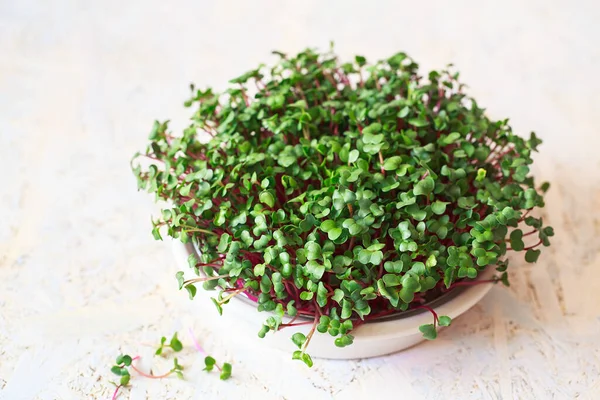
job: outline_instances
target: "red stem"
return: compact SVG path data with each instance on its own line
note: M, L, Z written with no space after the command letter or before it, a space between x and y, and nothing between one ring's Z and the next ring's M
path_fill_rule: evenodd
M115 390L114 392L111 400L115 400L117 398L119 390L122 386L120 385L118 385Z
M170 372L162 375L158 375L158 376L145 373L137 368L132 364L131 363L131 368L136 371L136 372L142 376L153 379L159 379L164 378L170 375L172 373ZM140 356L137 356L133 358L132 361L134 361L140 358Z
M522 250L525 251L530 250L537 247L542 244L543 241L540 239L537 244L527 247L526 247Z
M420 305L413 308L418 309L420 308L428 311L433 314L434 320L434 327L436 327L438 322L438 316L436 312L430 307L425 305Z

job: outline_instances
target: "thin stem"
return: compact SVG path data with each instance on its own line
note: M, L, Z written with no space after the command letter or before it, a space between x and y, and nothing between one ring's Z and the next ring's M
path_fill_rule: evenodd
M156 375L148 374L142 371L137 368L132 364L131 363L131 368L136 371L136 372L142 376L152 379L161 379L171 375L172 372L170 370L168 373L161 375Z
M302 349L303 353L306 349L315 331L317 326L318 320L317 316L315 315L313 323L313 325L306 338L306 340L303 345Z
M302 129L302 130L304 138L309 141L311 140L309 131L308 130L304 125Z
M527 247L526 247L522 250L525 251L533 249L537 247L543 243L544 242L540 239L537 243L531 246Z
M307 322L285 323L279 325L279 329L287 327L305 325L313 323L314 322L309 321L305 321Z
M420 306L416 306L415 309L420 309L418 308L424 309L428 311L433 314L434 320L434 327L436 327L438 322L438 316L436 312L430 307L425 305L418 305Z
M236 291L220 300L219 303L222 304L230 300L230 299L234 297L242 292L243 292L247 289L244 287L241 288L236 290Z
M244 100L246 107L249 107L250 105L248 97L245 91L245 90L244 86L240 84L240 88L242 96Z
M209 281L225 278L229 277L229 275L220 275L216 276L190 279L183 282L183 286L186 286L190 284L195 283Z
M531 246L526 247L521 250L522 251L527 251L533 249L537 247L543 243L544 242L540 239L537 243ZM510 251L515 250L509 247L508 247L507 246L507 251Z
M521 222L525 220L525 219L531 211L533 209L528 209L519 220L518 222Z
M119 391L122 386L120 385L118 385L115 390L111 399L111 400L115 400L117 398Z
M524 237L529 236L538 232L540 232L536 229L535 229L531 231L523 234L522 237ZM505 242L509 243L510 241L510 239L505 239Z
M212 235L217 235L216 233L205 229L202 229L186 225L180 225L179 227L183 228L188 232L199 232Z

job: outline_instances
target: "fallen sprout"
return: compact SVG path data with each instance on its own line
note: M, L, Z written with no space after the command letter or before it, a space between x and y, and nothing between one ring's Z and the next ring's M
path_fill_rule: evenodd
M191 328L190 327L189 332L190 336L192 339L195 348L202 354L206 355L204 359L205 364L205 368L203 370L209 372L216 368L220 371L220 380L226 380L231 377L232 369L232 365L229 363L224 363L221 367L212 356L207 355L204 350L198 342Z
M179 364L178 358L173 358L173 368L164 374L156 375L151 372L147 373L136 367L133 362L140 359L140 356L131 357L129 354L121 354L116 358L115 363L111 368L111 372L119 377L119 382L110 382L116 386L111 399L115 400L122 388L129 386L132 375L131 374L131 369L140 376L151 379L162 379L170 376L174 374L180 379L184 379L183 371L184 367ZM154 354L158 356L165 356L164 349L169 348L175 352L179 352L183 349L183 345L179 339L176 331L167 345L167 337L162 337L158 348ZM216 367L220 372L220 380L226 380L231 377L232 367L228 362L219 367L214 358L210 356L205 356L205 366L204 370L209 371ZM196 349L200 352L206 354L194 336L191 328L189 331Z
M126 355L121 355L116 358L116 364L111 368L111 372L120 377L119 383L114 383L116 387L112 397L112 400L116 399L120 389L128 385L131 378L130 369L131 369L141 376L152 379L160 379L165 378L173 374L175 374L178 378L183 379L183 374L182 372L184 368L178 363L178 359L174 357L173 364L173 368L166 373L159 375L154 375L152 372L146 373L142 371L133 365L133 361L140 359L140 356L133 357Z

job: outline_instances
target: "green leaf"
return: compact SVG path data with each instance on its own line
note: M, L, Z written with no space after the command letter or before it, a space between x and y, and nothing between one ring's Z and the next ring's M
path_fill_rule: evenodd
M541 252L540 250L530 249L529 251L528 249L525 255L525 260L529 263L533 263L537 262L538 259Z
M332 298L334 300L339 304L340 304L344 296L344 292L340 289L335 289Z
M390 274L386 274L382 277L386 287L390 287L397 286L401 285L400 277L398 275Z
M345 347L351 345L353 342L354 337L351 335L345 334L338 338L336 338L334 344L338 347Z
M445 146L451 144L455 142L459 139L461 138L461 134L457 132L453 132L443 137L439 140L439 143L443 146Z
M405 106L398 112L397 117L402 119L406 117L408 114L410 110L409 107Z
M359 151L355 149L354 149L349 152L348 161L349 163L353 163L357 161L359 157Z
M202 370L211 371L212 371L215 365L216 365L216 361L213 357L209 356L206 356L204 360L205 366L206 367Z
M423 127L429 125L429 123L426 119L412 118L408 120L408 122L409 124L414 126L417 127Z
M263 203L270 207L274 207L275 203L275 199L273 195L270 191L262 191L259 196L259 200Z
M313 366L313 362L309 354L306 353L302 353L301 358L302 360L309 368Z
M216 307L219 314L220 315L222 315L223 312L221 304L215 299L213 298L211 298L211 300Z
M220 253L224 253L226 252L229 245L230 238L231 238L229 234L225 233L223 233L220 238L219 243L217 247L217 249Z
M231 219L231 226L233 227L244 224L247 222L247 216L246 212L241 212L239 215Z
M183 287L184 279L184 273L183 271L179 271L176 273L176 277L178 284L179 289L180 291Z
M418 182L415 186L413 190L413 192L415 196L420 195L426 195L430 194L433 190L435 186L435 182L434 182L433 178L432 178L428 176Z
M305 292L301 292L299 296L301 300L307 301L312 300L313 296L314 298L314 293L309 291L303 291Z
M232 365L228 363L224 363L221 370L220 377L221 380L226 380L230 378L232 373Z
M126 366L130 366L132 362L132 358L128 355L121 355L117 357L116 362L118 365L122 364Z
M426 268L423 262L414 262L410 270L419 276L425 274L426 272Z
M441 326L448 326L450 325L452 321L450 317L443 315L438 317L438 324Z
M299 332L293 334L291 339L294 344L299 348L302 348L307 339L305 335Z
M130 375L128 370L124 367L114 366L111 368L111 372L119 376L126 376Z
M342 229L338 227L331 229L328 233L328 238L331 240L335 240L339 238L342 234Z
M326 220L322 222L320 226L321 230L327 233L328 232L337 227L335 221L331 220Z
M309 260L306 265L306 269L307 273L311 276L312 279L316 280L320 280L322 277L325 271L325 267L314 260Z
M402 157L398 156L394 156L385 160L383 164L383 168L387 171L392 171L398 169L399 167L402 163Z
M433 340L437 338L437 333L436 329L433 324L424 324L426 325L422 325L419 327L419 331L422 332L424 338L428 340Z
M402 272L403 268L403 261L399 260L397 261L386 261L384 264L384 268L387 272L391 273L395 273L398 274Z
M524 249L524 243L522 239L523 235L523 233L520 229L516 229L510 233L510 238L511 248L516 251L520 251Z
M487 172L485 169L479 168L477 171L476 181L480 182L484 180L486 176Z
M545 182L541 184L540 190L544 193L545 193L549 190L550 186L551 186L549 182Z
M431 206L432 212L438 215L444 214L445 213L447 204L451 204L449 202L435 201Z
M317 295L317 302L320 307L325 307L325 306L327 302L327 295L328 291L327 290L323 284L323 282L319 282L318 284Z
M431 254L427 259L425 265L428 268L432 268L436 266L437 264L437 260L435 256L435 255Z
M352 303L347 299L343 299L342 302L342 311L340 317L343 319L351 318L350 317L352 313Z
M197 292L197 291L196 287L193 284L189 284L185 286L185 288L188 293L190 300L193 300Z
M182 350L183 349L183 345L182 344L177 337L177 333L175 333L172 338L170 342L170 347L171 347L173 351L178 352Z

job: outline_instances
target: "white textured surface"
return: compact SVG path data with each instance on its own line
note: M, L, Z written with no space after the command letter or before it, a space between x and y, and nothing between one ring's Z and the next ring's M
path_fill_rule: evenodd
M120 351L142 354L149 363L151 348L142 345L179 329L187 345L191 343L184 333L190 325L217 359L234 360L234 379L225 383L201 371L200 360L190 349L180 357L188 372L186 381L133 379L133 389L123 392L121 399L308 399L389 397L412 399L600 399L600 216L599 135L600 7L596 1L565 2L548 0L491 2L471 1L370 2L342 1L263 2L71 1L0 1L0 167L3 172L0 193L0 399L108 399L111 393L109 365ZM186 125L187 112L181 105L191 82L221 86L229 78L265 60L272 49L295 51L307 45L326 47L330 38L336 41L338 51L344 58L359 52L373 59L404 49L426 68L443 67L448 61L456 64L471 92L497 118L510 117L517 132L535 130L545 141L538 159L537 176L553 181L545 212L558 233L551 247L534 267L513 262L511 289L495 288L487 298L447 329L440 338L396 355L363 361L318 361L311 371L278 352L246 346L244 339L234 337L235 323L217 318L210 307L205 316L174 287L170 248L151 239L149 216L154 209L149 198L137 192L127 161L144 143L153 119L173 119L175 128Z

